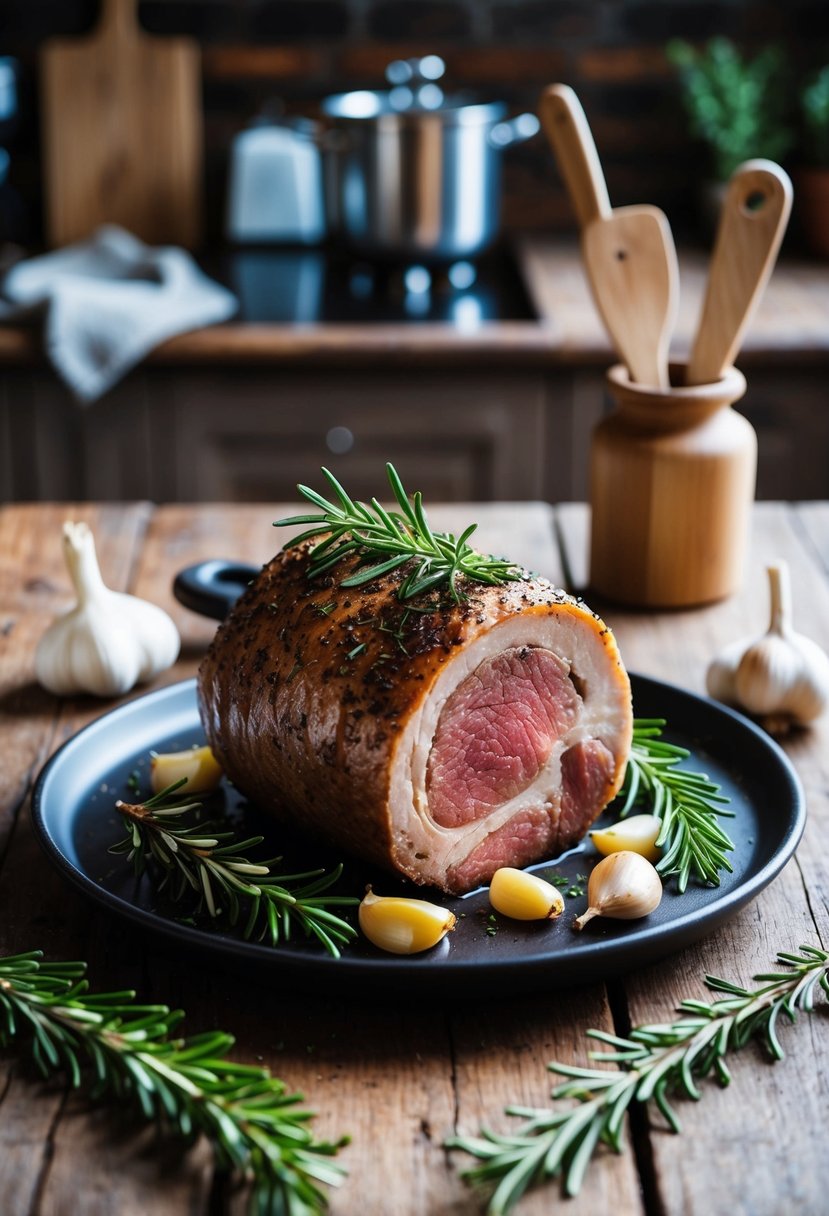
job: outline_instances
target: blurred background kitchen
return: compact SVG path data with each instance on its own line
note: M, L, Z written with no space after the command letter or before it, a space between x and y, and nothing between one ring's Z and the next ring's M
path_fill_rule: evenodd
M646 201L665 208L680 246L682 297L674 349L686 350L694 327L722 183L744 158L765 155L787 166L795 182L795 216L777 270L738 361L750 379L743 409L760 441L758 496L773 499L829 496L829 145L829 29L826 0L151 0L0 0L0 221L6 278L0 343L0 499L149 498L160 501L285 499L327 463L360 495L375 493L387 458L432 499L585 499L590 429L609 406L603 382L611 351L583 281L572 211L548 144L530 119L543 86L562 80L576 88L594 131L613 206ZM449 108L491 102L477 146L429 155L426 128L418 150L373 139L350 164L342 157L351 119L372 117L371 106L441 115ZM196 258L158 256L118 232L100 234L69 260L20 261L92 235L113 220L151 246L183 246ZM373 196L392 156L413 161L399 165L399 215ZM457 216L434 208L436 174L442 197L459 192Z

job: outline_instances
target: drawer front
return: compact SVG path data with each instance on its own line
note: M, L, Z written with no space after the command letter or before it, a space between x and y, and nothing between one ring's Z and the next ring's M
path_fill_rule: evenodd
M180 500L274 501L295 499L297 481L320 485L320 465L331 468L353 495L364 498L384 492L384 461L393 461L406 484L432 501L538 498L541 494L543 454L543 390L540 378L421 377L413 374L409 382L343 378L313 381L247 377L241 386L238 378L225 374L207 379L192 378L173 403L177 454L174 497Z
M758 435L758 465L757 498L768 500L796 500L825 499L829 493L829 403L824 379L819 375L814 378L772 371L762 376L749 374L748 391L737 407L753 425Z

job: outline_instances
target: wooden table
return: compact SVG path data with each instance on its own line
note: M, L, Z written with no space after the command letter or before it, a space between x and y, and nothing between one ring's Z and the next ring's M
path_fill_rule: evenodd
M186 1008L191 1032L218 1025L236 1034L238 1058L265 1062L290 1085L305 1092L321 1135L352 1134L353 1142L341 1155L350 1177L331 1202L335 1216L472 1216L482 1205L458 1178L458 1165L440 1147L453 1128L506 1127L505 1103L544 1104L552 1081L544 1066L551 1060L585 1062L584 1029L665 1020L682 997L703 994L702 975L711 971L742 982L769 966L776 950L829 942L829 721L786 744L806 787L810 820L797 857L765 893L710 939L660 964L609 983L517 1000L494 990L489 1002L421 1005L311 999L223 973L219 964L164 956L147 940L87 902L52 871L34 841L28 813L28 794L40 765L59 744L106 707L87 701L57 702L33 684L33 650L47 621L70 600L59 544L60 521L68 517L88 519L96 532L105 579L168 607L183 633L183 655L167 681L193 674L213 626L173 603L170 577L185 563L220 554L261 562L276 548L270 523L281 507L84 506L8 506L0 512L0 954L43 947L51 958L86 958L96 988L136 986L143 998ZM573 1216L652 1214L715 1216L729 1214L823 1216L829 1208L826 1112L829 1101L829 1013L823 1010L801 1025L781 1029L788 1058L773 1067L752 1047L734 1059L730 1089L706 1085L702 1102L680 1104L685 1133L679 1138L640 1117L632 1130L633 1152L603 1156L589 1172L581 1196L560 1208ZM0 1210L4 1216L169 1216L223 1211L203 1146L184 1160L147 1150L152 1138L55 1084L39 1084L27 1068L0 1054ZM701 691L706 661L722 643L766 626L765 561L784 556L791 565L797 627L829 649L829 505L763 506L756 510L753 549L745 589L739 597L705 610L666 614L606 611L629 667ZM587 519L582 506L435 509L437 523L479 518L483 543L527 562L555 579L583 580ZM554 1187L527 1197L520 1212L542 1216L559 1203Z

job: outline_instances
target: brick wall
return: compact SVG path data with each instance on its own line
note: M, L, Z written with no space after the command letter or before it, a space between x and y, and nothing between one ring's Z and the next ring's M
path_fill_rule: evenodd
M448 85L477 89L484 97L505 99L514 109L532 108L542 85L561 79L576 86L590 118L615 204L646 200L664 206L680 232L694 226L694 183L704 172L704 157L688 138L672 71L662 52L666 40L677 35L699 42L719 32L752 49L772 40L784 43L798 69L829 62L829 0L142 0L139 6L142 25L157 34L187 33L204 46L204 99L206 122L209 231L220 236L228 146L234 132L269 98L282 97L289 111L312 114L321 95L348 87L381 85L384 65L393 58L435 51L446 59ZM34 237L39 231L39 180L36 85L37 47L49 34L79 34L93 25L97 10L96 0L0 0L0 52L20 56L23 73L23 121L13 147L14 180L31 206ZM542 139L506 153L504 217L508 227L569 228L573 222L552 159Z

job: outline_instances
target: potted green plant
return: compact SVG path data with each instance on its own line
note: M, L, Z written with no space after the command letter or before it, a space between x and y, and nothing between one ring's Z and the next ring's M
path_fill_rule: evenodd
M724 185L738 165L750 158L763 157L776 161L784 156L795 140L789 113L790 104L786 82L786 67L782 51L777 46L768 46L752 59L745 58L730 40L719 37L711 40L702 48L696 48L684 41L676 40L667 45L666 54L679 71L684 104L689 117L692 133L708 147L710 154L709 182L703 188L703 206L708 213L718 214Z
M801 96L803 131L802 149L806 163L797 170L795 175L797 212L801 229L811 249L822 256L829 256L829 66L825 66L805 87Z

